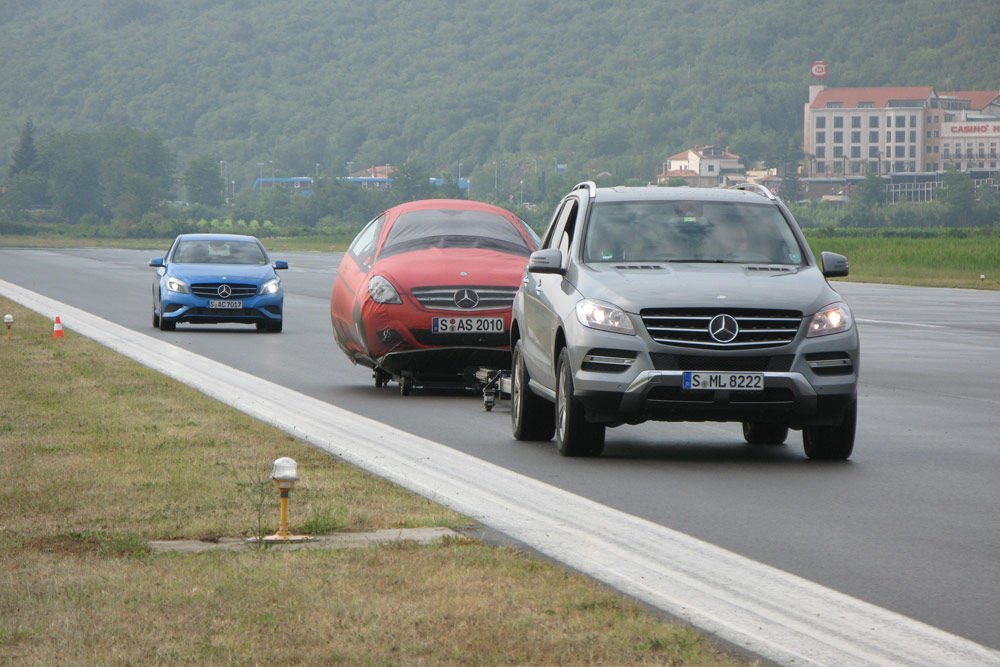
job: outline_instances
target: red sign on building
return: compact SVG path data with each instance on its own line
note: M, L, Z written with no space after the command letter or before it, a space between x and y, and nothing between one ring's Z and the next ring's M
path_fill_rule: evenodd
M827 78L827 65L825 61L821 60L814 60L811 65L811 77L818 79L823 79Z

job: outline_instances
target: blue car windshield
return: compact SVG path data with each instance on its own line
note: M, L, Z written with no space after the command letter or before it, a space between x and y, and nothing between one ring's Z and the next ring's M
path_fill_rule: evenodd
M172 254L173 263L190 264L230 264L253 265L267 265L267 258L259 244L253 241L231 240L182 240L178 242Z

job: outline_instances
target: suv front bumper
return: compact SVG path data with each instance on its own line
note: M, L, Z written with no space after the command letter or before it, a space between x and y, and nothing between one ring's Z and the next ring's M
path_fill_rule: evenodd
M636 424L650 420L670 421L771 422L795 427L840 424L846 409L856 400L860 359L856 330L840 334L810 339L799 337L792 344L767 350L717 351L694 350L651 344L645 351L639 337L625 342L621 337L608 338L609 334L590 335L587 346L570 346L570 355L574 370L574 395L582 404L589 421L611 424ZM685 370L762 373L765 387L760 391L738 391L722 389L683 389L683 379ZM601 355L595 362L595 342ZM617 365L606 356L619 357Z
M856 380L852 375L840 383L825 383L820 394L803 374L795 372L764 373L764 390L757 392L721 390L685 390L682 385L683 371L641 371L623 392L579 388L575 395L583 404L589 420L607 423L639 423L649 420L674 421L745 421L782 423L795 427L808 425L840 423L845 409L856 399Z

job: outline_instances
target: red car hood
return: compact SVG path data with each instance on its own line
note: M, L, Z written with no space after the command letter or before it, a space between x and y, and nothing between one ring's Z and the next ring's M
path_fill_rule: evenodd
M391 281L400 292L409 294L413 288L435 286L504 286L519 287L528 257L489 250L470 248L431 248L387 257L376 262L374 273L383 275Z

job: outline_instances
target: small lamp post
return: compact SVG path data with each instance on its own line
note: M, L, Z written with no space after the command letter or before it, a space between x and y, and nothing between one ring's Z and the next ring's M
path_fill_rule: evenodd
M264 538L264 542L280 542L303 541L310 539L308 536L290 535L287 528L287 510L290 491L299 478L297 474L297 464L294 459L287 457L282 457L275 460L273 464L271 477L280 494L280 520L278 533Z
M12 328L14 323L14 319L13 315L8 313L4 315L4 323L7 329L6 336L6 340L11 340L12 336Z

